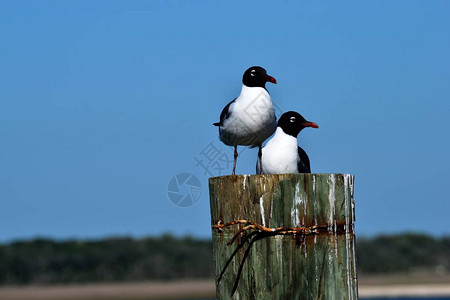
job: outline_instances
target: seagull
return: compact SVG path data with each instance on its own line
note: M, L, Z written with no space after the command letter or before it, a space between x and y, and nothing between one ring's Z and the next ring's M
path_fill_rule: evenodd
M280 117L275 134L262 149L262 154L261 161L257 163L257 174L273 174L296 173L311 173L310 165L310 161L305 151L300 147L298 145L297 137L300 131L306 127L319 128L318 124L306 120L303 116L293 110L285 113Z
M262 143L276 131L276 118L272 103L271 97L265 87L266 82L270 82L275 84L278 82L271 76L269 76L264 68L257 66L252 66L244 72L242 81L243 83L240 95L224 107L220 116L220 122L212 124L219 127L219 138L225 145L234 146L234 161L232 174L235 175L236 164L238 155L237 148L238 145L254 147L259 147L258 160L260 163Z

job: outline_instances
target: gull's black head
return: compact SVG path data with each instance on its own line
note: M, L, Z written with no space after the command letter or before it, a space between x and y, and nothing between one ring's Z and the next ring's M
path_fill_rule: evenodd
M265 86L266 82L270 82L275 84L277 83L275 79L271 76L269 76L264 68L257 66L253 66L246 70L243 76L243 84L249 87L260 87L265 88Z
M298 113L293 111L289 111L289 112L284 113L280 118L278 122L278 127L282 128L282 129L285 133L290 135L296 138L300 131L306 127L318 128L318 125L316 123L308 121L301 115Z

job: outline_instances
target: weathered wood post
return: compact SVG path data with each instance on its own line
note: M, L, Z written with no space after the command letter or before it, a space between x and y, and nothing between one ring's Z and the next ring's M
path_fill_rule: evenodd
M355 262L354 213L353 184L354 176L346 174L284 174L280 175L245 175L216 177L209 180L211 211L213 231L213 246L215 265L217 299L357 299L357 282Z

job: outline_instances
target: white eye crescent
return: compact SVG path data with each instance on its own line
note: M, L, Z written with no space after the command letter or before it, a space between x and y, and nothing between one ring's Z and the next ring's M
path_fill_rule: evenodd
M251 70L251 74L249 75L254 76L255 76L254 72L255 74L255 70Z
M290 122L295 122L296 120L296 118L295 117L291 117L290 120Z

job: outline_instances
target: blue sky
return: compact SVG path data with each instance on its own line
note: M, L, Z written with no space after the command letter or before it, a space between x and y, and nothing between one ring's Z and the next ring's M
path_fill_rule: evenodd
M300 143L310 156L313 173L350 173L356 175L355 188L358 235L412 231L422 231L438 235L449 234L450 128L448 122L450 91L450 5L448 1L347 1L343 3L320 1L256 1L222 3L207 1L0 1L0 241L42 236L60 238L92 238L115 235L141 236L166 232L210 237L207 176L194 159L211 143L231 160L233 150L221 144L211 123L217 121L223 106L239 94L243 70L253 65L263 65L279 84L267 86L276 105L283 111L295 110L319 124L320 130L303 130ZM195 175L202 183L202 195L194 206L182 209L168 201L167 186L173 176L185 172ZM237 174L254 173L256 150L245 150L238 159Z

